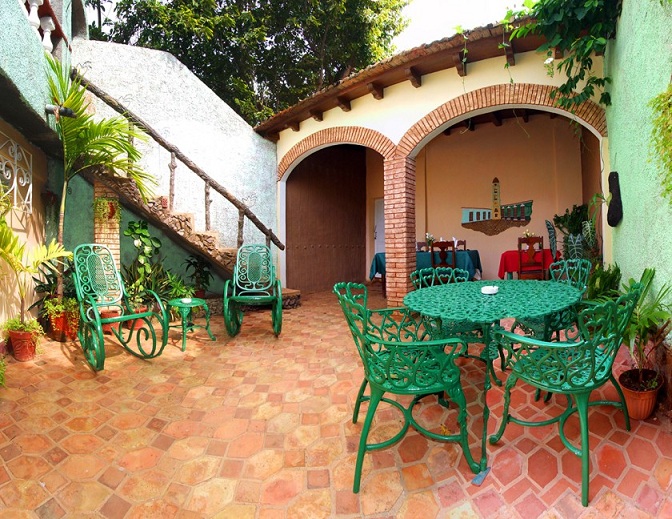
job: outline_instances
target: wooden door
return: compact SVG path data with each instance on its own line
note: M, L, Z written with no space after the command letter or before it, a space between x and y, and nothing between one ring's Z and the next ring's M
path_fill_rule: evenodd
M288 179L286 192L287 250L287 287L298 289L306 293L331 289L337 281L354 281L363 282L366 265L365 232L366 173L365 148L351 145L340 145L321 150L309 156L297 166Z

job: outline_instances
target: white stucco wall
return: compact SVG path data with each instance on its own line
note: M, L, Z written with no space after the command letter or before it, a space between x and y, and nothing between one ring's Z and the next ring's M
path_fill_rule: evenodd
M257 135L249 125L172 55L165 52L117 44L76 39L73 43L73 64L79 67L86 78L109 94L141 118L168 141L176 146L209 175L239 199L245 202L267 227L276 229L276 162L275 145ZM176 174L176 190L175 211L193 213L198 231L205 228L203 181L178 162ZM220 232L220 246L236 247L238 210L212 190L211 226ZM167 195L169 191L169 171L170 153L153 144L144 150L143 165L160 180L157 195ZM266 240L250 222L245 223L245 242L262 242ZM113 115L110 109L99 105L96 109L106 115Z

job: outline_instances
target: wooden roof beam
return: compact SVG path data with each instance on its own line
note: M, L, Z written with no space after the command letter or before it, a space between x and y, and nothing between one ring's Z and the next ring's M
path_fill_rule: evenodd
M467 70L466 61L463 61L463 56L464 56L463 52L458 52L460 53L453 54L453 62L459 76L464 78L467 74Z
M522 110L521 108L521 116L524 122L527 123L529 122L529 114L528 110L523 108Z
M501 116L498 112L494 111L488 114L489 117L492 123L497 127L501 126L502 124L502 120Z
M314 109L310 109L309 112L311 116L314 120L319 122L323 120L323 112L319 110Z
M507 63L510 67L515 65L515 53L513 47L513 43L510 41L507 42L502 44L505 51L505 52Z
M288 123L288 128L290 128L295 132L299 132L300 130L300 121L293 121Z
M350 101L343 97L340 97L340 96L336 98L336 102L337 106L341 108L344 112L348 112L351 110L351 106Z
M412 85L416 88L421 87L422 83L422 76L415 67L410 67L405 69L405 74L408 79Z
M368 83L367 87L369 91L373 96L376 100L382 100L384 97L384 87L378 84L374 83Z

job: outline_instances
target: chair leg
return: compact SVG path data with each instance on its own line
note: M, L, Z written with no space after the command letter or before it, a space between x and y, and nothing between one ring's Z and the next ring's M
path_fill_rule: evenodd
M352 421L353 423L357 423L359 412L360 406L363 400L363 395L365 390L368 383L367 379L365 377L360 387L356 400L353 412L353 416Z
M589 439L588 416L588 403L590 393L574 394L580 424L581 446L580 450L582 469L582 506L588 506L590 466L590 450Z
M518 379L516 375L512 373L508 378L505 385L504 398L504 404L502 416L502 420L498 429L494 434L490 436L489 440L492 445L499 441L505 430L506 426L510 420L509 408L510 404L511 390L515 385Z
M624 395L620 386L620 385L615 378L612 373L610 376L610 380L616 389L621 403L621 408L624 414L626 430L630 431L631 427L629 413L625 401Z
M358 493L360 489L360 484L363 459L367 449L367 439L376 409L383 396L384 392L377 388L371 386L371 395L369 403L369 407L361 433L355 468L353 488L353 493Z

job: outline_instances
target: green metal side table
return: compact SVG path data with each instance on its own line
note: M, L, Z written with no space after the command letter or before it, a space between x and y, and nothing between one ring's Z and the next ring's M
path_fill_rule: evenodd
M198 298L178 298L168 301L169 307L175 307L181 316L181 324L177 325L171 325L170 328L182 328L182 351L186 351L186 336L188 331L192 331L196 328L205 328L212 341L216 340L215 336L211 333L209 325L210 323L210 310L205 300ZM205 312L205 318L206 322L205 326L196 324L189 320L193 309L199 307L203 307Z

